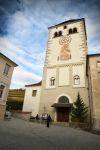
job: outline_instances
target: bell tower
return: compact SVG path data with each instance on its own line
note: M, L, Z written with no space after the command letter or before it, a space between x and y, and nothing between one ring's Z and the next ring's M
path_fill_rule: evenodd
M79 19L77 20L72 20L66 21L54 26L48 28L49 35L48 36L48 41L46 53L46 58L45 65L49 66L54 65L56 65L80 62L85 62L86 58L87 51L86 38L85 20L83 19Z
M66 95L66 99L69 99L69 103L73 103L74 102L78 92L80 92L80 95L84 97L82 98L85 99L88 106L88 93L87 89L86 70L86 65L87 45L87 40L86 33L85 22L84 18L81 19L69 20L50 27L48 29L48 40L46 52L46 56L45 60L43 76L42 83L41 97L40 104L40 113L43 113L43 108L45 105L47 112L45 113L51 114L53 118L57 121L57 112L58 108L56 107L50 107L55 105L54 104L54 103L58 103L58 99L57 99L61 94L64 98ZM63 110L63 108L60 109Z

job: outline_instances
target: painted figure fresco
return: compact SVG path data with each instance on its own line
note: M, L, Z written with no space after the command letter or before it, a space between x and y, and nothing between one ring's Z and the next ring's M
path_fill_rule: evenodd
M61 50L60 48L59 60L67 60L71 59L71 54L69 46L69 44L71 41L71 37L69 36L63 36L61 39L60 37L59 44L62 45Z

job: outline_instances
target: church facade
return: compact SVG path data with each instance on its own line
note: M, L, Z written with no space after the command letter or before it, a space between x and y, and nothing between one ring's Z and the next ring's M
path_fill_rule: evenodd
M37 114L41 115L42 114L50 114L52 118L55 122L71 122L71 109L73 104L76 100L78 93L79 93L84 102L88 108L88 121L92 124L92 128L96 130L100 130L100 104L99 100L100 94L100 83L99 85L100 79L100 54L88 55L87 44L87 39L85 23L85 18L80 18L82 19L69 20L48 28L48 39L46 51L45 61L44 65L43 72L42 82L35 84L31 85L27 85L26 92L27 94L29 89L31 92L33 88L33 90L34 91L35 90L37 94L34 97L31 95L29 100L29 95L26 94L24 101L25 106L23 106L23 111L32 111L33 116ZM36 99L38 105L35 105L35 101L33 106L28 107L30 102L30 99ZM32 92L29 93L32 94ZM37 88L38 85L38 90Z
M74 20L66 21L57 25L48 28L48 41L47 45L45 62L44 67L42 82L41 96L39 113L49 113L55 121L62 122L68 122L70 121L70 117L71 107L74 101L76 100L78 92L80 93L80 94L87 106L89 106L88 86L87 82L86 69L86 65L87 45L86 33L85 24L85 20L83 19L77 19L79 20Z

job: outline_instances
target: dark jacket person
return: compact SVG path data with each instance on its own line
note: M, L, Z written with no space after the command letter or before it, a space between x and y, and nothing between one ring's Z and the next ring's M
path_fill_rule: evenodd
M51 116L49 115L47 115L47 126L49 129L49 124L51 120Z

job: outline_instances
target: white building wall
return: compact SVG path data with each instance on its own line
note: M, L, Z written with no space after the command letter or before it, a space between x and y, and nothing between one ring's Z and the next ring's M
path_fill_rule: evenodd
M48 68L47 71L46 77L47 75L46 80L46 88L55 88L56 84L56 68ZM50 81L51 77L55 77L55 85L53 86L50 85Z
M41 90L41 86L32 86L34 87L30 86L32 87L26 87L25 95L24 99L23 110L21 111L26 112L32 112L32 116L36 116L38 114L39 110L40 96ZM32 93L33 90L37 90L37 92L36 96L34 96L33 98Z
M69 85L70 84L69 77L69 66L67 67L63 67L59 68L59 86Z
M49 35L48 40L47 53L46 57L47 57L46 61L46 65L51 65L49 66L56 65L65 64L66 62L68 63L85 62L86 60L87 49L86 40L86 36L84 30L84 25L83 21L77 21L79 22L75 22L70 24L66 24L67 28L65 29L64 30L64 25L60 26L56 28L56 27L49 29ZM64 36L71 37L70 38L69 47L71 54L71 59L67 60L68 61L64 60L62 61L58 60L59 54L61 50L62 45L60 45L59 40ZM68 34L68 32L71 27L72 30L75 26L76 27L78 32L74 34ZM54 33L61 31L63 36L58 36L60 37L54 37Z
M85 69L84 64L82 65L76 65L72 67L72 77L73 83L73 87L85 87ZM76 85L74 85L74 76L77 75L80 77L80 84Z

